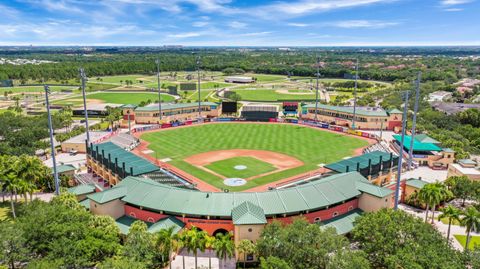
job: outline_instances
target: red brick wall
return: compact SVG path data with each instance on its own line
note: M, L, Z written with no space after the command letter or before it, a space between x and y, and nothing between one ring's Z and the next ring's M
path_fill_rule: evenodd
M125 215L138 219L145 221L152 222L156 222L160 219L167 217L169 216L157 213L139 209L128 205L124 205L125 211Z

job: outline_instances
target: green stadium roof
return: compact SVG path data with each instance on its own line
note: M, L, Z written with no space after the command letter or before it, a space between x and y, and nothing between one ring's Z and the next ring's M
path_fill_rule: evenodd
M403 114L403 112L395 108L390 110L387 112L390 114Z
M90 210L90 199L85 199L81 201L80 200L79 204L86 208L88 210Z
M104 150L104 158L108 160L108 155L110 154L112 164L115 164L115 158L119 159L118 160L118 164L119 168L122 168L122 163L125 163L126 174L130 175L130 168L133 168L133 176L141 175L147 173L148 173L160 170L157 166L142 158L122 148L111 142L107 142L105 143L93 145L93 151L91 155L94 156L93 152L97 152L97 145L99 155L102 155L102 150Z
M416 136L414 139L413 147L413 151L443 151L440 147L435 144L431 143L423 143L420 141L416 139ZM407 151L410 147L411 136L409 136L405 135L404 143L403 146ZM393 138L399 142L399 145L401 142L401 135L393 135Z
M194 108L198 107L198 102L194 102L190 103L181 103L163 104L162 102L162 110L176 109L181 108ZM158 111L158 106L146 106L144 107L138 107L134 110L136 111ZM218 104L213 102L201 102L200 101L201 105L212 106L218 106Z
M203 192L173 187L157 183L149 179L134 177L126 177L116 186L111 189L104 191L105 195L101 197L97 194L87 196L92 200L102 202L109 201L120 197L126 203L153 210L176 214L231 217L233 209L247 201L262 208L266 216L295 213L322 209L334 204L341 203L361 195L361 189L374 195L383 192L388 192L389 190L375 185L371 184L359 172L351 172L342 174L337 174L295 187L263 192L247 192L235 193L213 192ZM357 185L357 181L364 182ZM372 185L368 189L366 185Z
M380 162L380 156L383 162L390 160L390 153L379 151L374 151L372 152L350 158L326 165L325 167L331 170L341 173L356 171L357 167L357 163L359 164L359 168L362 169L368 167L369 163L369 160L371 160L371 166L378 165ZM395 159L398 157L395 155L391 157ZM393 166L397 165L395 161ZM348 171L346 170L348 166Z
M388 116L386 112L386 111L381 108L375 108L365 107L357 107L355 111L357 115L372 116L383 116L387 117ZM330 105L318 104L318 108L320 109L329 110L340 112L353 114L353 106L334 106ZM303 106L306 108L315 108L315 104L310 104Z
M436 144L440 144L440 142L436 140L425 134L418 134L414 136L414 139L423 143L429 143Z
M127 193L127 188L124 186L120 186L118 187L112 188L106 191L98 192L88 195L87 197L95 202L100 203L98 204L103 204L125 196Z
M155 233L163 229L167 229L174 226L174 233L178 233L185 225L185 224L176 218L172 216L166 218L162 219L155 223L145 222L148 228L147 232ZM121 233L125 235L129 233L129 230L132 224L136 221L142 221L128 216L122 216L116 220L116 223L119 228Z
M411 186L415 188L420 189L424 186L428 184L429 183L420 179L416 179L412 178L406 181L406 185L409 186Z
M341 235L349 233L354 227L354 223L355 219L359 217L364 212L358 208L347 213L337 217L328 220L321 223L323 229L331 227L336 229L337 234Z
M73 165L69 164L65 165L60 165L56 167L58 175L59 174L61 174L66 172L75 171L76 169ZM52 170L52 174L53 172L53 167L51 168Z
M356 181L356 185L357 189L363 193L367 193L374 196L382 198L392 194L393 192L394 191L388 188L378 186L374 184L372 184L365 179L366 180L360 180Z
M82 184L74 187L68 188L68 192L76 195L80 195L89 194L95 192L95 185L93 184Z
M263 209L257 205L253 204L248 201L246 201L232 209L232 220L235 225L254 224L266 224L267 222Z

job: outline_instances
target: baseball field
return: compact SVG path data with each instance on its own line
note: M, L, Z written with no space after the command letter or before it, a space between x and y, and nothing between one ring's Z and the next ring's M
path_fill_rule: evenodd
M327 164L355 154L361 148L368 145L368 141L358 138L308 127L288 124L226 123L216 123L173 129L168 129L142 134L141 139L149 143L148 148L153 151L151 155L159 159L169 159L168 163L220 189L228 189L232 191L242 191L314 170L319 169L322 164ZM224 179L239 178L246 180L246 184L239 186L228 186L224 184Z

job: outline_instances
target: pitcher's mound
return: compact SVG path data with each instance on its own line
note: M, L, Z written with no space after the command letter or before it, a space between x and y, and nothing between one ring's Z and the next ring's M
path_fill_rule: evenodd
M243 165L238 165L234 166L234 169L239 170L243 170L247 169L247 166Z

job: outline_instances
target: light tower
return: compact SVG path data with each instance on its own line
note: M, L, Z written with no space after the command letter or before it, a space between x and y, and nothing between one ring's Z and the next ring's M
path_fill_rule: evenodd
M415 97L414 112L412 122L412 126L410 143L409 152L409 156L407 169L410 170L412 169L413 155L413 150L414 138L416 134L416 119L418 110L418 106L420 95L420 88L421 72L418 72L417 78L415 82Z
M399 196L400 186L400 182L402 167L403 151L406 126L406 122L408 106L409 95L409 91L404 91L405 97L403 114L402 123L401 146L400 144L399 157L398 162L396 183L395 192L394 210L398 210Z
M320 57L317 57L317 64L316 81L316 90L315 107L315 111L314 120L317 121L318 121L318 107L319 89L319 85L320 67Z
M86 79L87 79L83 68L81 68L79 69L81 81L82 97L83 97L84 115L85 121L86 135L87 145L91 144L90 143L89 129L88 116L88 111L86 101L86 93L85 89L86 85Z
M356 109L357 96L358 72L358 68L359 62L357 57L355 68L355 76L354 91L353 112L352 125L352 129L355 129L355 125Z
M201 114L201 86L200 71L201 59L199 55L198 55L196 59L197 72L198 82L198 105L199 121L202 117Z
M162 111L161 102L162 104L161 98L161 94L160 77L160 63L159 59L156 59L155 61L157 68L157 80L158 98L158 103L159 119L161 122L162 118Z
M55 194L58 196L60 193L59 185L59 181L56 163L55 153L55 149L53 133L53 129L50 110L48 94L49 96L50 92L49 86L45 85L44 85L46 105L48 118L49 132L51 148L52 161L53 165L54 180L55 186Z

